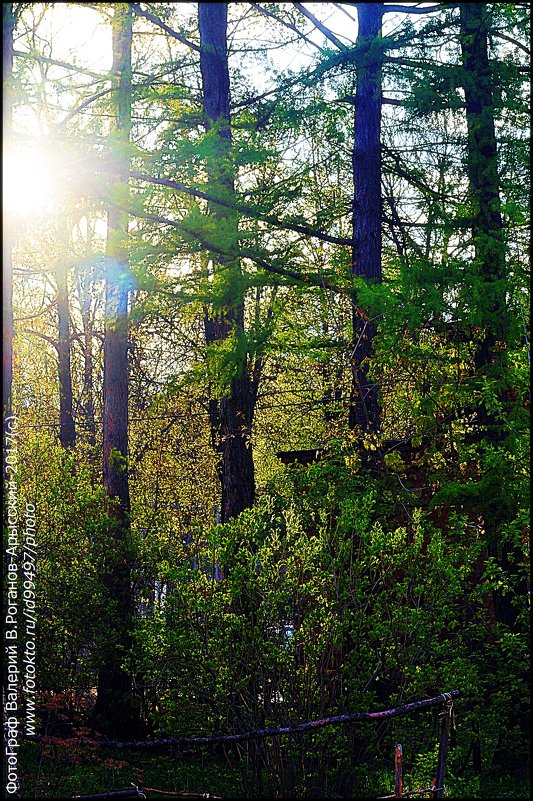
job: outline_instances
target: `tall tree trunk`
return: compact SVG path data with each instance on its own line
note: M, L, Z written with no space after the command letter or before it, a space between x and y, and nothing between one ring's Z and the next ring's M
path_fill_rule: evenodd
M354 122L353 175L354 185L352 274L380 284L382 278L381 253L381 230L382 208L381 185L381 77L383 56L379 40L382 22L383 6L377 3L357 3L359 29L357 42L359 55L357 71ZM352 318L353 332L353 348L351 360L352 374L352 385L349 415L349 426L363 435L380 431L380 412L377 386L368 377L376 329L376 323L358 309L354 309Z
M240 261L238 253L238 218L235 212L211 203L209 210L211 215L220 221L220 230L223 230L228 253L225 257L213 257L213 263L222 268L213 282L216 295L215 308L204 315L206 342L215 354L217 344L232 339L234 359L228 384L219 403L210 402L210 419L221 460L220 472L222 493L221 520L225 522L253 504L255 492L254 466L251 439L255 394L248 374L246 339L244 331L244 294ZM212 193L226 200L235 201L234 170L231 159L230 89L227 48L227 3L198 3L198 14L201 49L200 56L205 124L212 148L207 164Z
M60 425L59 436L61 445L65 448L72 448L75 444L75 427L73 415L73 398L71 372L70 334L70 323L67 269L61 265L56 271L57 293L58 335L58 365L60 400Z
M13 313L12 296L13 290L12 245L8 221L6 212L4 216L3 229L3 343L3 412L4 418L11 414L12 400L13 329ZM15 22L13 3L3 3L3 10L3 148L10 144L11 134L13 100L12 92L13 50L13 37Z
M238 215L230 209L211 204L208 211L218 222L217 228L223 233L228 255L213 257L213 300L211 308L204 316L208 358L215 357L220 345L231 344L232 360L229 377L223 377L222 396L216 405L211 401L210 411L215 440L220 457L221 499L221 521L225 523L253 504L255 491L254 465L250 438L257 388L248 371L246 339L244 329L244 296L243 279L238 249ZM201 47L200 62L202 79L204 123L211 146L207 167L212 193L231 203L235 202L234 170L231 151L230 92L227 46L227 3L198 3L198 15ZM256 716L260 711L256 703L259 690L255 670L249 676L249 660L241 654L233 661L233 673L239 685L227 698L228 714L236 728L261 726L264 721ZM244 616L246 629L251 631L255 624L256 606L244 592L233 599L232 612ZM226 576L233 566L231 558L224 566Z
M468 138L467 147L467 162L472 219L472 234L475 253L473 268L480 288L477 295L482 306L477 309L483 323L481 337L477 340L474 360L477 376L483 379L486 375L500 381L505 378L506 364L505 352L508 330L506 253L499 190L498 154L494 115L491 68L488 57L488 34L490 15L484 3L461 3L460 8L461 41ZM486 515L485 526L489 553L506 572L513 572L517 561L510 545L501 541L500 524L509 522L501 511L508 507L502 498L502 503L493 504L494 512ZM505 432L502 423L483 401L476 407L477 423L481 434L491 445L496 445L503 440ZM512 603L512 595L496 590L493 595L495 616L497 621L513 625L518 612ZM505 408L504 394L501 390L500 401Z
M96 445L96 430L94 396L94 375L93 342L94 331L91 316L91 294L90 289L91 275L86 265L79 265L75 272L77 290L79 296L83 336L82 340L83 360L83 382L81 394L81 405L83 410L84 426L87 432L88 440L90 446ZM90 225L87 221L87 245L88 255L90 252Z
M83 357L84 361L83 376L83 387L82 398L88 435L88 439L89 445L94 446L96 443L96 429L94 405L94 384L92 336L92 326L90 316L90 311L84 303L81 310L83 331Z
M492 89L492 78L488 55L488 41L489 13L484 3L461 3L460 9L461 41L468 136L467 155L470 200L472 211L472 233L475 252L474 269L484 289L478 294L484 306L481 310L484 322L482 337L477 343L475 358L476 371L482 375L491 373L498 379L505 367L505 347L508 327L506 298L507 278L505 258L505 247L499 191L498 157ZM491 440L497 441L499 437L496 421L483 404L478 410L478 423L488 427L485 432Z
M132 677L121 664L132 646L133 604L131 581L131 563L130 508L128 469L128 258L125 242L128 230L128 215L112 203L108 211L108 227L105 313L103 443L103 480L109 497L114 518L113 543L109 550L109 570L103 578L109 601L109 621L105 621L108 631L104 636L103 663L99 671L97 701L94 716L98 723L119 737L138 729L138 716L132 693ZM113 32L113 75L115 86L115 105L116 157L127 175L129 160L124 151L128 144L131 124L131 69L132 13L128 3L117 3L114 7ZM127 187L127 178L116 177L114 190Z

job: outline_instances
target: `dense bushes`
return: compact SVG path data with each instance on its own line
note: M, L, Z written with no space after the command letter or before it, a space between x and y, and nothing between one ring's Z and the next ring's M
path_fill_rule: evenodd
M405 525L399 526L396 505L386 482L365 479L341 453L313 466L289 468L273 480L254 508L235 520L207 531L195 545L196 559L177 564L162 577L169 587L165 602L137 626L138 669L146 677L145 702L156 731L167 735L238 731L307 720L350 711L384 708L458 688L462 691L450 766L468 774L470 768L489 768L502 752L518 762L524 736L516 731L522 722L517 711L526 705L526 642L520 618L514 629L494 621L492 594L504 582L512 593L513 574L503 575L487 557L481 522L456 511L443 517L446 525L439 528L422 509L404 506ZM268 781L289 784L272 790L306 791L333 780L338 790L354 791L355 764L377 767L389 756L394 738L404 742L407 764L419 765L434 754L437 725L424 715L375 729L324 730L280 748L263 745L255 755L256 776L259 763L271 768ZM226 579L215 580L215 572L225 566Z

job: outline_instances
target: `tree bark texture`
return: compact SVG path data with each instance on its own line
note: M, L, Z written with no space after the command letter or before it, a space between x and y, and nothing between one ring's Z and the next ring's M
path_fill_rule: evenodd
M230 209L235 203L234 172L231 150L230 92L227 44L227 3L198 3L198 16L201 48L200 61L202 81L204 122L207 134L211 139L211 152L207 159L210 190L215 196L231 201L230 208L214 204L209 204L209 214L218 221L226 255L212 256L217 273L213 282L216 298L211 310L205 310L204 321L207 346L215 352L217 345L232 339L233 359L231 374L218 402L212 400L210 404L210 420L217 449L220 455L221 501L221 521L226 522L253 504L255 493L255 481L251 435L256 393L248 372L246 339L244 329L244 293L240 260L238 254L238 215Z
M79 297L82 326L82 336L80 343L83 353L83 383L81 391L81 404L82 410L80 414L78 426L82 426L87 435L89 446L96 446L96 431L94 385L94 368L93 345L94 331L91 306L91 273L82 262L75 270L75 280ZM88 237L93 237L88 228ZM90 253L90 245L88 240L88 249Z
M352 274L377 283L382 281L381 250L381 230L382 208L381 185L381 79L383 55L379 39L381 30L383 6L377 3L357 3L359 29L358 38L359 57L357 69L354 121L353 176L354 184ZM380 431L380 412L377 386L368 377L375 335L377 330L376 322L360 309L354 308L352 315L353 337L353 348L351 356L352 385L348 425L363 435Z
M81 310L83 330L83 356L84 360L83 381L83 389L82 394L89 445L94 446L96 443L96 429L94 405L94 377L92 337L92 326L90 316L90 312L84 303Z

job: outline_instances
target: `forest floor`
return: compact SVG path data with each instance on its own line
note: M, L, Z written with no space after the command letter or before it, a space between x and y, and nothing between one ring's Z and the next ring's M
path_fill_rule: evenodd
M142 786L148 799L183 798L257 799L274 797L271 790L261 792L250 784L258 779L245 763L211 754L141 754L137 751L106 749L105 754L97 747L80 747L67 740L50 739L46 744L21 743L19 762L22 799L43 798L64 799L101 793L111 793L130 788ZM510 798L523 799L530 798L530 783L528 778L504 777L488 777L482 775L459 778L447 776L445 798ZM393 792L394 772L382 770L368 776L364 793L360 795L342 795L333 791L322 790L315 794L310 791L284 795L282 789L278 798L373 798Z

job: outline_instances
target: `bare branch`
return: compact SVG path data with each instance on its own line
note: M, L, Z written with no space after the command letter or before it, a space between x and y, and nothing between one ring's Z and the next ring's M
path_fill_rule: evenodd
M218 735L203 737L184 737L164 738L145 741L133 741L129 742L106 739L99 740L98 745L105 747L146 749L177 745L201 746L222 743L233 743L262 738L313 730L327 726L355 722L376 721L413 713L447 704L461 695L461 691L455 690L429 699L420 700L387 710L376 712L360 712L345 714L277 728L271 728L249 731L244 733L229 735ZM39 740L40 738L28 735L28 739Z
M352 22L357 22L356 17L354 17L342 7L342 4L336 3L331 4L338 10L345 14Z
M144 17L163 30L170 36L184 44L197 52L201 50L200 46L192 42L185 37L174 30L153 14L147 11L145 11L136 3L128 3L137 16Z
M256 3L251 3L252 7L264 14L274 19L278 22L294 32L312 46L322 52L322 48L310 39L295 26L291 23L278 17L277 15Z
M414 7L399 5L388 5L384 4L383 9L384 13L407 13L420 14L433 13L443 10L443 4L428 7L412 6Z
M348 50L349 48L340 41L331 30L322 23L300 3L294 3L294 6L306 17L314 24L316 28L322 32L325 37L343 52Z
M40 311L26 316L14 318L14 322L20 322L38 318L45 314L52 309L56 308L56 302L55 300Z
M506 41L521 49L523 51L529 56L531 55L531 50L527 46L515 39L509 36L498 31L491 30L490 33L492 36Z
M108 80L110 75L106 74L103 75L84 68L61 61L43 56L37 53L14 50L13 55L18 57L36 61L54 66L58 66L67 70L90 76L98 80Z
M52 338L48 336L43 333L33 330L29 329L22 329L22 333L36 336L42 339L48 343L53 346L56 352L59 352L59 346L57 342Z

